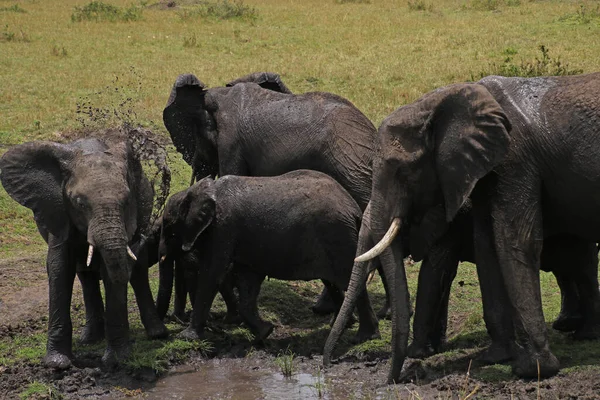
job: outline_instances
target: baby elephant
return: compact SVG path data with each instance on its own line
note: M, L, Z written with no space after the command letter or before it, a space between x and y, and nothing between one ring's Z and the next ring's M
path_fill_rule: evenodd
M181 335L187 339L201 338L216 293L225 276L234 271L239 292L239 314L259 341L265 338L273 331L273 325L261 319L258 314L257 301L261 285L266 276L282 280L307 280L320 279L331 292L339 310L351 275L361 220L361 212L357 204L340 185L326 174L308 170L298 170L275 177L258 177L224 176L216 181L207 177L169 199L163 217L161 249L168 249L174 241L180 243L183 251L195 250L199 256L196 293L191 324ZM379 336L378 323L370 304L367 291L363 290L357 302L359 321L358 340L365 340Z

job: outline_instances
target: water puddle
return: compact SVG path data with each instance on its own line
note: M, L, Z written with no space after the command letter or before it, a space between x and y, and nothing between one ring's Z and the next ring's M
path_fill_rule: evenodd
M181 367L158 381L155 387L146 392L146 399L176 399L180 400L197 399L230 399L243 400L266 399L286 399L290 400L299 399L329 399L337 397L328 387L326 391L323 376L297 372L290 378L285 378L280 372L275 372L268 366L264 367L244 365L244 360L226 359L219 360L215 359L207 362L196 369L188 367ZM319 386L324 387L319 398Z

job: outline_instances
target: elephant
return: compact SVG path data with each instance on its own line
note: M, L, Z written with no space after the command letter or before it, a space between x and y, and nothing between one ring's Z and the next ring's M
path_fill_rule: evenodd
M473 205L474 252L480 279L486 323L503 336L512 338L513 371L518 377L543 378L557 374L559 361L550 351L541 302L539 275L543 239L560 234L570 235L590 244L599 241L600 220L596 193L600 190L600 156L595 149L600 149L600 72L587 75L529 78L486 77L477 82L454 84L432 91L413 103L399 108L384 120L379 129L378 154L373 163L371 230L376 246L356 259L358 264L378 255L389 283L392 309L392 362L387 382L397 382L406 355L409 329L408 297L401 242L396 235L440 205L444 211L437 213L441 226L453 220L470 197ZM596 337L599 331L600 299L597 275L592 275L590 269L578 266L569 270L569 276L576 282L580 297L586 299L583 324L576 334L580 337Z
M299 169L309 169L327 173L342 185L364 211L370 197L373 156L375 152L376 130L370 120L348 100L330 93L316 92L294 95L281 80L278 74L267 72L257 72L229 82L225 87L208 88L193 74L178 75L163 113L163 121L177 150L193 170L191 183L208 175L273 176ZM312 311L323 314L333 311L324 292Z
M172 196L165 209L161 239L161 259L165 250L177 246L184 252L197 251L201 259L197 276L197 287L191 324L181 335L189 340L202 336L210 308L219 285L228 274L234 273L239 293L239 310L241 317L258 340L264 340L273 331L273 325L259 317L256 303L260 287L266 276L282 280L322 280L339 307L343 300L343 293L350 279L361 218L360 208L340 184L324 173L308 170L299 170L273 177L224 176L215 181L208 176L187 189ZM378 324L365 289L357 300L359 319L359 341L379 336Z
M94 137L63 144L46 141L31 142L13 146L0 159L0 181L9 195L20 204L32 210L38 230L49 246L46 263L49 282L49 312L47 348L44 363L48 366L61 369L70 367L72 356L72 329L70 306L75 273L80 278L86 311L86 323L82 335L82 342L101 340L106 333L107 346L102 359L108 365L114 365L130 354L127 302L127 282L132 284L147 334L152 338L162 338L168 335L166 327L158 317L149 285L147 268L136 262L136 254L142 242L142 234L148 226L152 210L154 191L128 141L104 141ZM100 277L104 281L106 308L105 314L99 284Z

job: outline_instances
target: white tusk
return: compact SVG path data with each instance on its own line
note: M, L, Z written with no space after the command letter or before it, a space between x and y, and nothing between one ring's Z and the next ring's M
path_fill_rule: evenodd
M370 283L373 279L375 274L375 270L374 270L370 272L367 278L367 284L371 284Z
M166 255L163 255L160 259L160 263L163 263L165 261L166 257Z
M94 248L93 245L90 244L89 246L87 258L86 262L86 266L89 267L91 263L93 255Z
M128 245L127 248L127 252L130 257L135 261L137 261L137 258L133 252L129 247Z
M355 262L363 262L368 261L380 255L392 242L398 233L400 226L400 218L396 216L393 220L388 230L380 242L378 243L371 249L365 253L355 258Z

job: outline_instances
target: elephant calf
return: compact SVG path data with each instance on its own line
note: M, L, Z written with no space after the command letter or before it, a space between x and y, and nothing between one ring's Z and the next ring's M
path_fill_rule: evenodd
M260 287L266 276L282 280L307 280L320 279L331 292L339 309L343 301L343 292L347 287L351 275L362 211L341 185L327 175L316 171L299 170L274 177L257 177L225 176L216 181L208 177L199 181L189 188L172 196L165 209L161 237L161 250L172 248L174 242L181 243L181 251L195 250L200 257L197 279L197 287L191 324L181 335L189 339L197 338L202 335L209 311L220 284L232 268L236 275L239 292L239 310L241 317L258 339L265 339L272 331L274 326L258 316L257 303ZM357 302L359 317L359 341L378 336L378 323L370 304L367 291L363 290Z

